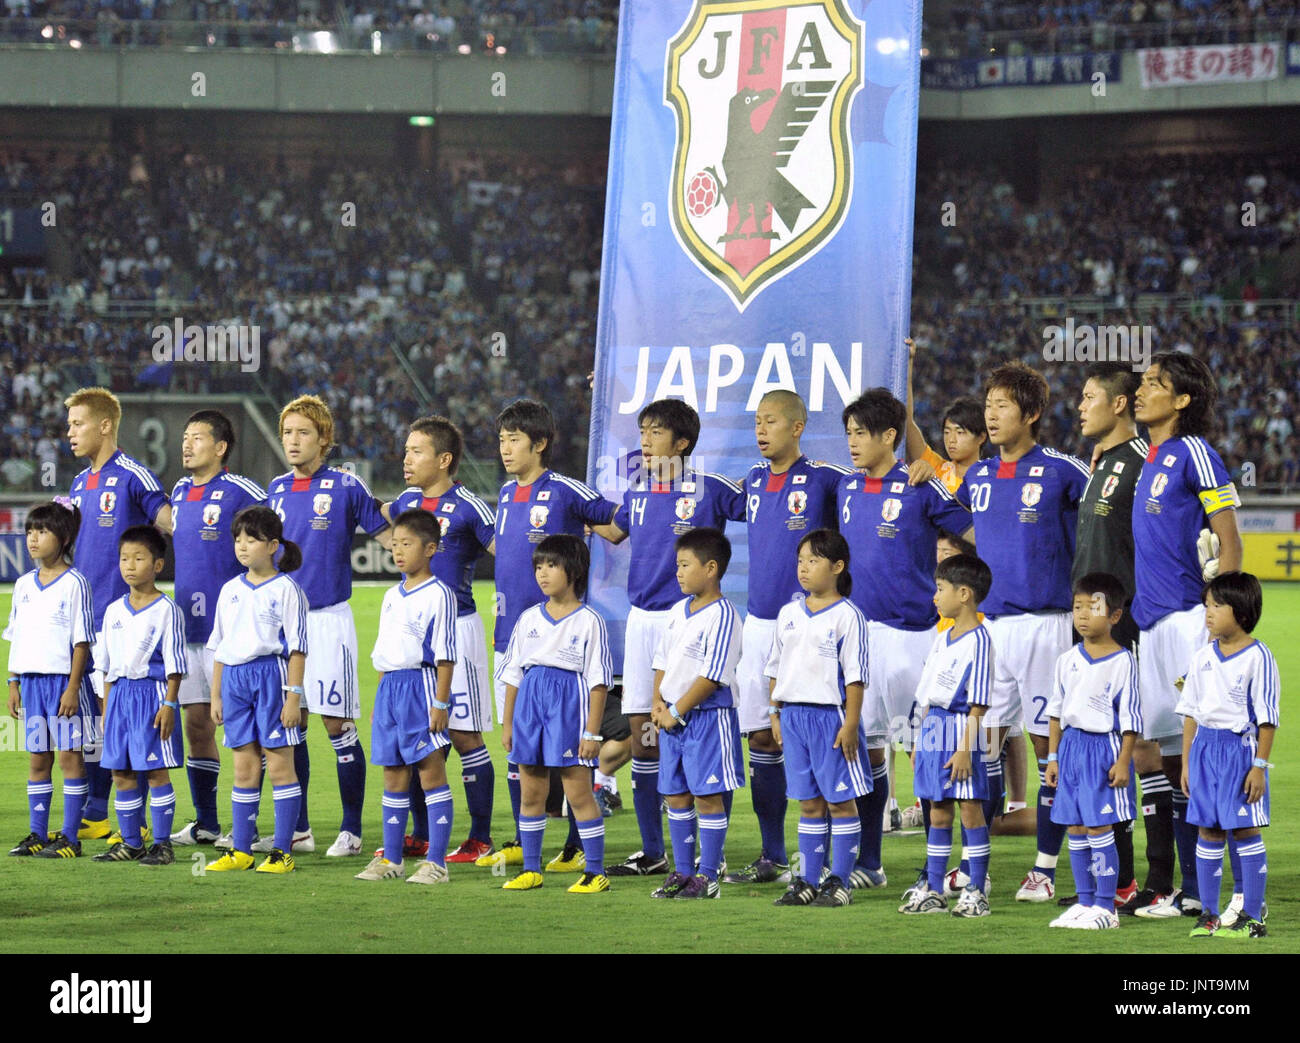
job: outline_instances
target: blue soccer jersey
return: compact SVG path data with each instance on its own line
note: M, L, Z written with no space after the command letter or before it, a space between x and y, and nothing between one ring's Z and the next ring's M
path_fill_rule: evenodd
M797 580L797 546L804 535L821 528L838 529L837 489L842 478L854 472L838 465L811 461L802 455L788 470L780 474L772 474L770 462L754 465L745 478L747 534L751 581L748 586L747 614L763 620L775 620L783 606L802 591ZM761 568L761 583L753 581Z
M1241 506L1236 489L1218 453L1201 437L1176 437L1149 447L1134 493L1132 524L1135 549L1135 574L1136 592L1132 605L1133 618L1140 628L1147 629L1170 613L1199 606L1203 584L1196 546L1200 530L1208 525L1208 519L1219 512Z
M389 505L389 516L394 520L404 511L418 508L432 513L439 523L441 534L438 550L430 564L431 573L455 592L458 616L472 615L476 610L472 590L473 577L477 561L491 544L495 535L495 518L491 508L481 499L462 484L457 482L439 497L426 497L419 488L407 488Z
M971 526L971 515L937 479L915 486L908 485L908 470L899 463L881 479L855 473L841 479L838 490L839 527L850 547L851 598L868 620L907 630L927 630L936 625L939 617L933 603L935 548L939 532L944 529L959 535Z
M494 631L494 649L505 651L517 619L527 608L546 600L535 580L532 555L536 545L549 535L565 533L583 537L585 525L604 525L612 520L617 507L582 482L547 470L526 487L511 479L503 485L498 503L495 536L496 621Z
M70 497L81 511L81 523L74 550L74 566L90 582L93 601L93 618L96 631L101 630L104 612L108 604L124 595L128 589L120 574L118 542L122 533L132 526L152 524L167 500L158 480L151 471L119 449L98 471L84 469L72 482Z
M971 466L956 494L957 501L971 510L979 555L992 570L992 587L980 607L987 617L1045 611L1069 611L1072 604L1070 576L1075 545L1078 506L1089 477L1088 466L1078 458L1036 445L1014 463L991 458Z
M308 478L297 478L291 471L271 480L269 504L282 519L284 538L297 544L303 555L303 568L294 576L304 592L313 611L348 601L352 592L351 567L352 536L358 527L372 536L388 528L378 502L360 476L344 470L323 466Z
M727 520L742 520L744 516L745 493L733 481L717 475L688 470L670 482L660 484L641 474L625 493L623 503L615 515L614 523L630 536L631 548L627 586L630 605L648 611L668 610L681 600L681 592L676 580L676 555L674 544L677 537L695 528L711 527L724 531Z
M206 643L211 633L219 596L223 585L243 571L235 557L231 523L238 512L251 505L266 503L266 492L251 480L224 470L202 485L195 485L192 476L183 477L174 486L171 496L174 529L175 581L174 600L185 616L187 643Z

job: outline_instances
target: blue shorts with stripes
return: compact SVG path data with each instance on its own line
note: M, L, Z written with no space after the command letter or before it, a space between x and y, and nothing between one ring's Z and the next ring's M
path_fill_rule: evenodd
M284 728L281 718L285 696L283 687L287 682L287 662L279 656L268 655L243 664L222 666L222 710L225 746L234 750L254 742L264 749L296 745L302 742L300 727Z
M952 800L988 800L988 785L985 755L982 728L979 733L981 738L971 756L971 776L964 781L955 783L951 780L951 770L944 767L955 753L967 729L968 715L951 712L941 707L930 706L916 735L913 792L916 797L934 802Z
M25 735L26 750L31 753L43 753L57 751L81 751L96 744L98 733L98 707L88 672L84 674L76 711L69 717L59 717L59 704L68 682L68 675L36 674L21 674L19 680Z
M1117 732L1093 733L1073 728L1065 728L1058 747L1058 784L1050 815L1051 821L1059 825L1099 827L1130 821L1135 817L1136 790L1132 771L1126 788L1110 787L1108 774L1120 753L1122 738Z
M1245 781L1256 756L1256 743L1253 735L1235 733L1227 730L1198 727L1189 751L1187 767L1189 786L1188 822L1194 825L1225 830L1269 826L1270 799L1266 768L1264 793L1256 803L1246 803L1244 789Z
M582 677L574 672L550 666L533 666L526 670L518 688L514 707L510 760L521 765L554 767L595 766L595 760L583 760L577 756L582 733L586 728L590 705L590 694Z
M179 713L175 713L174 726L169 738L163 741L154 722L166 694L167 682L146 679L130 679L121 678L112 683L105 713L103 749L100 763L103 768L122 771L147 771L178 768L184 764L181 721Z
M447 731L434 733L430 728L430 718L437 692L437 667L426 667L388 672L381 678L376 694L372 718L371 761L376 765L395 767L419 764L432 753L449 745L450 741Z
M872 781L866 758L867 742L865 731L859 725L859 751L853 760L847 760L841 750L834 748L836 737L844 722L843 708L838 705L787 703L783 706L780 723L785 764L787 797L796 800L807 800L820 797L831 803L841 803L864 795L872 790Z
M659 732L659 792L668 795L688 794L706 796L743 788L744 770L737 711L733 708L693 709L687 716L685 725Z

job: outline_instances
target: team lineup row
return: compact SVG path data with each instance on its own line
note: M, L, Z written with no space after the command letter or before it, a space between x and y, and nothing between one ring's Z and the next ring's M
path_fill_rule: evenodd
M765 562L764 583L750 583L735 685L736 731L749 737L753 802L764 838L761 857L728 878L763 881L788 875L784 830L787 750L770 720L766 670L779 612L800 591L797 541L823 527L842 531L851 604L864 618L871 663L862 713L871 776L887 779L886 749L911 708L937 622L933 568L939 532L970 533L993 574L983 607L994 673L984 725L990 740L990 821L1002 801L999 751L1021 716L1041 762L1047 765L1053 670L1069 646L1073 579L1103 571L1118 578L1145 652L1139 661L1147 746L1135 759L1145 794L1180 777L1181 733L1175 685L1206 638L1196 538L1207 524L1221 544L1218 565L1226 573L1241 565L1231 482L1203 436L1213 413L1214 385L1196 358L1159 356L1141 380L1119 367L1098 367L1079 407L1085 435L1099 440L1095 467L1036 445L1034 433L1048 396L1043 378L1023 365L1002 366L988 379L984 404L960 399L945 417L946 461L926 446L905 405L881 389L867 392L844 410L851 470L804 459L797 448L807 413L793 392L770 392L756 412L756 441L765 461L738 482L684 468L699 433L699 416L678 400L655 402L640 415L642 467L619 506L545 466L555 427L544 405L517 401L500 414L501 455L509 475L495 512L454 480L461 447L454 425L436 417L413 424L403 466L410 488L391 505L380 505L357 477L323 464L334 434L327 407L310 395L287 405L281 416L282 447L293 470L270 482L268 501L288 540L302 547L308 655L301 677L305 707L321 715L336 751L344 820L331 854L358 854L365 760L352 723L359 714L347 557L357 526L391 545L390 520L412 507L436 517L440 537L431 572L454 591L460 653L449 684L449 734L464 762L487 761L482 732L492 728L485 645L468 586L475 559L486 549L497 556L498 615L493 647L504 654L520 615L544 600L531 553L547 536L591 530L615 543L631 536L623 695L643 849L609 875L666 873L659 781L663 732L642 727L656 710L654 655L680 594L675 536L744 521L751 559ZM176 695L185 712L197 821L176 834L183 841L216 839L214 740L204 729L213 668L205 650L223 583L239 572L228 521L262 491L220 467L234 437L221 414L201 410L186 429L183 456L191 475L177 484L169 503L150 474L116 448L116 404L106 392L91 388L69 398L69 440L92 465L74 481L71 500L83 510L73 561L90 583L97 635L108 603L123 597L114 541L132 523L175 529L176 599L194 663ZM449 859L523 863L528 836L494 850L489 835L491 789L470 795L471 836ZM1052 787L1043 785L1037 811L1039 856L1016 897L1050 899L1061 833L1051 821ZM1182 858L1182 892L1172 888L1172 827L1167 864L1152 862L1143 907L1197 913L1194 858ZM889 786L862 795L858 887L884 882L878 839ZM90 769L91 792L81 831L93 833L107 815ZM507 690L500 668L494 686L499 717L504 718ZM313 845L304 811L289 841ZM300 787L309 769L301 744L293 753ZM1151 445L1138 438L1135 420L1148 425ZM985 441L998 450L998 459L981 458ZM894 455L905 442L910 469Z

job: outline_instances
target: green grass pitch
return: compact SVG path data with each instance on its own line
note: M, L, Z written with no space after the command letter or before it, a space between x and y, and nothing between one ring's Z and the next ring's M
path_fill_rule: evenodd
M1012 895L1033 858L1034 838L994 838L991 864L993 916L964 922L949 917L905 918L896 913L899 896L924 860L924 837L918 832L884 838L887 889L857 893L854 905L843 909L773 908L780 887L724 886L721 901L686 906L650 900L651 880L616 880L611 892L590 897L566 894L572 875L553 877L541 891L510 894L488 868L454 867L451 886L428 888L353 880L366 860L303 855L293 876L203 875L183 848L175 866L154 870L130 864L0 858L0 951L54 953L117 952L739 952L1163 952L1225 951L1222 943L1187 938L1192 921L1137 921L1126 918L1119 932L1048 931L1052 907L1015 904ZM1300 900L1300 797L1293 781L1300 761L1289 735L1290 693L1299 674L1300 585L1266 584L1264 618L1256 634L1276 653L1283 681L1283 724L1273 756L1272 828L1264 832L1269 851L1269 937L1252 945L1255 951L1296 951L1293 926ZM28 756L15 748L13 722L6 721L0 761L0 840L8 847L27 833L24 779ZM330 748L318 721L309 731L314 770L310 794L314 833L323 852L337 827L338 801ZM357 588L352 601L359 634L363 706L369 707L376 679L370 661L382 588ZM758 853L758 833L747 793L740 793L727 841L729 861L740 865ZM619 778L627 809L606 820L609 860L621 859L639 846L626 767ZM508 839L510 820L503 756L496 731L487 737L497 769L496 840ZM366 810L366 851L378 846L381 771L370 768ZM464 839L468 820L452 756L457 819L453 841ZM191 811L187 780L182 770L174 773L180 823ZM230 761L224 754L220 804L223 824L229 820ZM546 858L560 847L566 826L557 819L547 829ZM911 802L908 762L899 757L898 797ZM792 804L786 830L791 845L796 838L797 807ZM1067 857L1059 867L1062 892L1072 891ZM492 606L490 583L475 590L479 606ZM1140 825L1135 840L1141 878L1144 842ZM0 610L7 619L11 587L0 593ZM269 792L262 801L262 824L270 823ZM61 815L57 785L53 822ZM368 747L368 721L358 722Z

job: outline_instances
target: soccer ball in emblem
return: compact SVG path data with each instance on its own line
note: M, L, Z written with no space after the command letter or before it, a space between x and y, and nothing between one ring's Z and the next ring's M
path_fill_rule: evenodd
M529 517L529 521L532 528L537 529L544 528L549 514L549 508L546 506L534 506L530 508Z
M697 218L703 217L709 213L717 203L719 196L718 183L709 171L701 171L691 178L686 191L686 206L691 215Z
M1025 484L1022 488L1021 496L1022 502L1026 507L1032 507L1036 505L1041 498L1043 489L1041 484L1032 482Z
M695 512L695 501L688 497L682 497L677 500L675 507L676 516L683 521L689 520Z
M789 512L795 515L799 515L803 513L806 507L807 499L807 495L805 491L801 490L794 490L789 493L787 500Z
M888 522L894 521L899 515L901 511L901 502L897 499L892 497L885 500L882 504L881 513L884 520Z
M322 516L328 513L331 507L332 499L331 494L316 494L313 500L313 510L316 515Z

